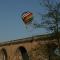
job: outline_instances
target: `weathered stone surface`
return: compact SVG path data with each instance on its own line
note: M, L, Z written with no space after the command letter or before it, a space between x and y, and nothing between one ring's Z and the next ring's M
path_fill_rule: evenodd
M56 41L57 43L56 39L48 40L50 39L45 37L44 35L44 37L38 36L34 36L36 37L31 37L27 38L14 40L2 43L0 43L0 60L4 60L1 58L1 54L4 53L4 50L2 53L2 49L3 49L7 52L5 52L7 54L6 58L8 59L6 60L49 60L49 53L48 44L52 45L50 44L52 43L53 45L53 43L57 45ZM28 56L26 58L23 56ZM26 55L26 53L27 53L27 54ZM2 56L3 56L3 55L2 54ZM5 57L4 58L5 60Z

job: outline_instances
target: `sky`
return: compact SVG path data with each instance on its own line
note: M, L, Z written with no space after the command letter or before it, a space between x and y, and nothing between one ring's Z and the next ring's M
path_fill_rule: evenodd
M40 20L41 18L41 16L37 13L41 12L45 12L44 11L41 7L39 1L40 0L0 0L0 42L1 42L7 41L14 40L27 37L31 37L37 35L45 34L47 32L45 30L41 28L42 29L38 28L36 29L30 28L32 29L28 28L26 30L26 25L24 23L21 18L21 15L23 12L30 11L33 13L34 17L33 16L34 20Z

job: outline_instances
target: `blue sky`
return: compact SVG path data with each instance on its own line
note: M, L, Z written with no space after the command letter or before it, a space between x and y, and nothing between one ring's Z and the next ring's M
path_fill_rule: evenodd
M16 39L20 39L20 38L32 36L42 34L46 32L44 29L32 29L31 32L28 28L27 30L26 27L21 18L21 14L26 11L30 11L34 13L32 14L36 14L34 16L34 20L39 20L41 18L40 15L37 14L40 12L44 12L44 10L40 7L39 0L0 0L0 42L12 40Z

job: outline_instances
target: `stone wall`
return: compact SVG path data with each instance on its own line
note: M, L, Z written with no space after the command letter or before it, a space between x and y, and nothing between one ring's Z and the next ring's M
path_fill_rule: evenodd
M16 40L4 43L1 43L0 46L0 60L3 60L2 57L3 56L5 55L2 55L2 53L4 53L4 51L2 52L3 51L1 50L5 50L6 55L8 55L3 58L5 59L5 57L8 58L6 60L49 60L50 56L49 58L50 54L49 56L50 52L50 48L49 50L48 45L51 45L51 42L53 44L57 44L55 39L51 40L45 38L43 39L39 38L41 37L36 38L38 37L31 38L33 37L29 38L28 38L20 40ZM50 60L54 60L53 59L57 60L59 59L54 58ZM23 56L28 56L26 58ZM52 56L50 57L54 57L56 56ZM27 54L26 55L26 53L27 53Z

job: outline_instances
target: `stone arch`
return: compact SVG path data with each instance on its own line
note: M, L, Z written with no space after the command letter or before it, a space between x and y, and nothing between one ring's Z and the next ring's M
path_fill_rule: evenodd
M7 60L7 53L5 48L2 48L0 52L0 59L3 60Z
M17 49L19 56L19 60L29 60L29 58L26 48L25 48L22 46L21 46Z

